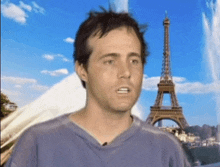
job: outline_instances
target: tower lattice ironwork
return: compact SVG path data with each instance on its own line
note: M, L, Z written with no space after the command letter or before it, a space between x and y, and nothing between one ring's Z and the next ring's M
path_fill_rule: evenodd
M160 121L164 119L168 119L172 120L178 124L181 129L183 129L188 126L188 124L183 114L182 107L180 106L179 105L175 91L175 85L173 81L171 73L170 56L169 34L169 30L170 22L169 18L166 16L163 23L164 27L164 45L163 62L162 71L159 84L158 85L158 91L154 106L151 106L151 110L150 114L147 119L147 123L154 125L155 123ZM170 96L171 106L163 106L163 103L162 105L164 94L169 94Z

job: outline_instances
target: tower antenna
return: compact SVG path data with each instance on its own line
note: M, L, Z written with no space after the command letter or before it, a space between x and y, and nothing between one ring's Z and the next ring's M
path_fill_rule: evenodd
M168 18L168 13L166 9L165 12L165 17Z

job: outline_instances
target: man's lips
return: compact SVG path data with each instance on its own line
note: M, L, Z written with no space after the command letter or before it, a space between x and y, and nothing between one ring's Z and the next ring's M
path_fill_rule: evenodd
M130 92L131 90L131 88L127 86L121 86L121 87L117 89L117 93L120 94L126 94Z

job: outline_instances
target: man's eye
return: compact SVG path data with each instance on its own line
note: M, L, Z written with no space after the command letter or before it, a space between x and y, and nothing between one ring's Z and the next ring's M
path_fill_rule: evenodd
M134 64L138 64L139 62L139 60L134 59L130 61L132 62L130 63Z
M105 64L113 64L114 62L114 60L108 60L103 63Z

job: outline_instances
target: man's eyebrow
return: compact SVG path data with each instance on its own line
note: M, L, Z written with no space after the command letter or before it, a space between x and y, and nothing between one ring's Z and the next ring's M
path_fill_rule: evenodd
M141 59L141 55L140 54L135 52L131 52L129 55L129 57L136 56L136 57L140 57Z
M100 57L100 59L102 59L108 57L118 57L120 55L116 53L107 53L109 54L105 54Z
M117 57L121 56L117 53L108 53L103 55L99 58L102 59L108 57ZM135 52L131 52L131 54L130 52L128 56L130 57L134 57L133 56L141 58L141 55L140 54Z

